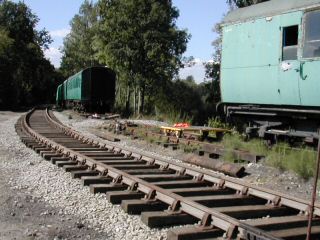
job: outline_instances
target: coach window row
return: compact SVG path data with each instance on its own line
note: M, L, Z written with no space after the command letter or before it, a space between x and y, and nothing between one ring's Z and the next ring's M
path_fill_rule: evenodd
M303 54L303 58L313 58L320 57L320 11L318 10L316 11L309 12L305 14L304 24L305 28L304 37Z
M304 34L303 41L302 58L308 59L309 58L315 58L320 57L320 12L319 10L313 11L305 13L304 22ZM282 59L283 61L292 60L296 60L298 55L298 45L299 25L294 25L293 26L283 27Z

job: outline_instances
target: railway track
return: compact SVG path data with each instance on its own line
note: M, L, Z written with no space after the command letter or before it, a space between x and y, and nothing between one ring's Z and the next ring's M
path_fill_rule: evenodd
M190 226L172 229L168 233L168 239L207 239L221 237L229 239L255 239L260 240L273 239L305 239L307 230L307 224L310 207L307 201L269 190L247 184L237 179L223 176L206 171L192 168L178 163L173 163L137 152L133 152L117 147L111 143L105 144L88 138L59 122L49 110L38 109L31 111L19 119L16 125L16 130L23 142L38 153L45 159L70 172L74 178L80 178L83 184L89 186L92 193L105 192L109 201L114 204L120 204L124 211L130 214L140 214L143 222L151 227L160 227L177 225L194 224ZM312 239L320 239L320 205L316 204L314 209L313 218Z

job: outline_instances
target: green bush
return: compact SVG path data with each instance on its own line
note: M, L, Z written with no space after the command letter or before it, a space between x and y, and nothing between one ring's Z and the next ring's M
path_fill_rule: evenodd
M232 127L226 123L222 122L220 118L218 117L211 117L213 118L209 118L208 121L208 127L217 128L231 129Z

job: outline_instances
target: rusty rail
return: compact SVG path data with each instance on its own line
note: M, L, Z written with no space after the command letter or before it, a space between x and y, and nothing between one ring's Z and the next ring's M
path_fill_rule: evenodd
M99 172L100 177L108 177L112 179L114 183L118 183L126 186L132 192L136 192L143 193L147 201L158 201L169 205L169 213L185 213L200 220L200 229L202 233L211 229L219 229L223 230L229 239L237 235L241 239L251 239L250 236L260 237L259 239L281 239L277 235L273 235L273 231L263 231L256 223L263 220L254 222L243 219L244 215L236 215L244 212L238 204L225 208L211 207L202 203L206 197L202 195L189 198L171 190L154 184L104 163L102 163L92 157L64 146L36 132L29 124L30 116L34 113L34 109L26 115L21 124L25 132L24 139L28 135L32 136L33 141L40 145L51 149L51 152L66 157L71 161L77 164L84 167L89 171L95 171ZM129 149L124 148L120 148L111 143L105 144L83 136L74 130L54 120L50 115L48 110L46 110L45 117L48 123L48 127L55 127L60 132L73 138L74 140L105 151L111 153L115 153L143 162L150 166L157 166L161 169L169 171L175 172L177 177L191 177L194 183L205 183L214 192L232 191L235 193L230 196L240 201L251 200L260 202L260 205L252 205L252 208L256 207L257 209L270 210L270 213L282 211L290 215L284 215L294 221L300 220L304 223L306 218L298 214L305 214L306 216L310 213L309 202L270 190L250 185L240 180L222 176L203 170L196 169L178 163L174 163L162 158L139 152L134 152ZM315 203L314 212L314 217L318 222L320 215L320 205ZM213 204L218 202L218 196L209 199ZM232 206L238 210L232 214L227 212L232 210ZM271 220L281 222L284 220L271 217ZM181 236L187 233L178 231L177 235ZM264 225L273 225L267 221ZM189 190L192 192L192 186Z

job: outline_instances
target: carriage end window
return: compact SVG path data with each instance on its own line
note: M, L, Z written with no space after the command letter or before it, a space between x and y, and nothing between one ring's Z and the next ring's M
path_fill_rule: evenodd
M283 30L283 50L282 59L283 61L290 60L295 60L297 59L298 41L298 25L296 25L294 26L284 27Z
M320 11L318 10L316 11L309 12L305 14L305 24L304 28L305 28L304 35L303 54L303 58L311 58L320 57L320 30L319 26L320 22Z

